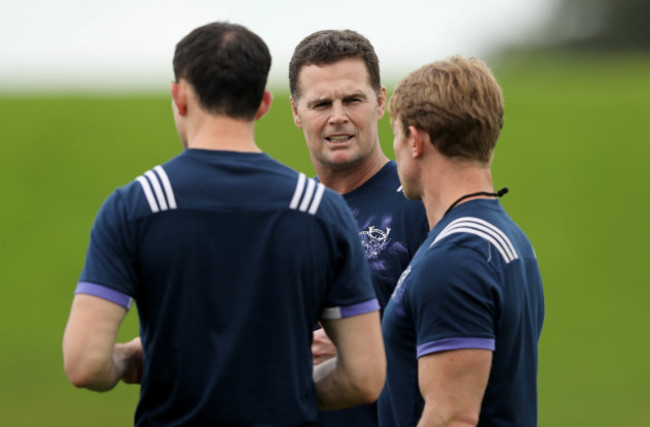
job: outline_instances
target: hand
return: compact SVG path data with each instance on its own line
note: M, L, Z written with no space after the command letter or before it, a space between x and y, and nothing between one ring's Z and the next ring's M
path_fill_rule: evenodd
M130 341L125 343L119 343L115 345L115 352L116 356L122 359L124 370L121 378L124 383L131 384L140 384L142 380L143 370L143 351L140 337L137 337Z
M322 328L313 332L313 341L311 349L312 349L313 363L314 365L318 365L332 358L336 357L336 349L335 347Z

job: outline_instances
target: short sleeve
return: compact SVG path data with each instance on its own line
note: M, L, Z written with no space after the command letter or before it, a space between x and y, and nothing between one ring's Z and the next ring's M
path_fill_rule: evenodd
M323 318L329 319L353 316L381 309L380 308L373 286L369 268L353 216L341 196L335 195L335 209L330 220L334 238L336 253L334 257L335 261L332 280L326 294L325 303L325 308L322 314Z
M100 209L92 227L84 268L78 283L93 284L112 289L120 293L131 297L135 297L136 276L134 266L134 246L131 242L132 234L129 230L125 203L119 192L115 192L106 200Z
M496 273L486 260L476 251L451 244L430 249L425 262L412 275L408 293L408 298L417 333L417 356L448 350L471 348L494 350L498 297L496 282Z

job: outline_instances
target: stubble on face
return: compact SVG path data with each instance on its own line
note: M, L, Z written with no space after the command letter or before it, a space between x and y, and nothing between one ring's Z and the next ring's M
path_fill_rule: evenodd
M377 124L383 113L385 105L384 88L379 95L370 86L368 73L365 64L360 59L346 59L333 64L304 66L299 73L300 98L293 102L295 124L303 130L313 163L318 168L335 171L356 168L370 157L374 150L380 149Z

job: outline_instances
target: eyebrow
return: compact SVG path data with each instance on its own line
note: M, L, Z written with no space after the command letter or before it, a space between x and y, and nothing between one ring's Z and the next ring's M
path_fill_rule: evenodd
M316 99L310 100L306 103L308 107L312 107L319 104L328 102L332 102L330 98L318 98Z
M344 96L344 100L347 100L351 98L359 98L363 100L367 100L368 98L368 96L363 92L356 92L349 95Z
M343 98L344 102L353 98L359 98L365 101L369 98L363 91L353 92L354 93L346 94ZM321 103L332 103L332 98L323 97L325 98L318 98L311 100L307 101L307 106L312 107Z

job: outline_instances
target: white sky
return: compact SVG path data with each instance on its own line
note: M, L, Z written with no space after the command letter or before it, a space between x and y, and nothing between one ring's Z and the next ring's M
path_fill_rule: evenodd
M534 35L549 18L558 0L334 0L315 2L292 0L114 0L107 2L96 0L3 0L0 16L0 91L43 90L166 90L172 77L171 62L175 43L195 27L217 20L227 20L244 25L261 36L269 46L273 59L270 81L274 88L287 89L287 67L294 47L306 35L321 29L353 29L366 36L374 45L379 57L384 83L388 85L425 63L457 53L484 57L504 45L515 44Z

